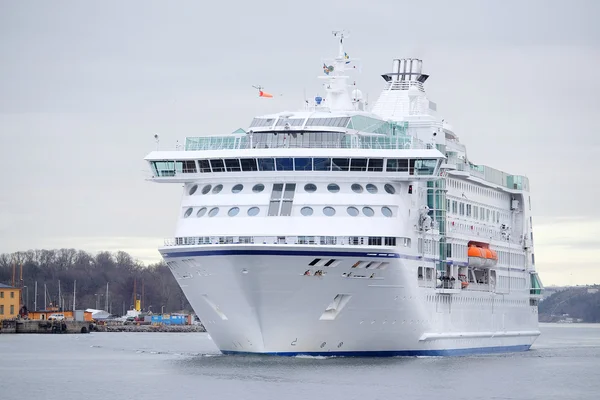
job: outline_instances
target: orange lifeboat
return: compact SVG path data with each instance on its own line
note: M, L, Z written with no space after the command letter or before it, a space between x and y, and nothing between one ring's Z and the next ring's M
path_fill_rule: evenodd
M468 250L468 254L469 266L478 267L491 267L497 264L498 257L496 252L488 248L484 248L473 245L471 245Z

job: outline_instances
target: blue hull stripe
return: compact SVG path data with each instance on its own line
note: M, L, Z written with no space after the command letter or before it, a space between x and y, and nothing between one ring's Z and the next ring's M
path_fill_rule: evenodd
M397 258L417 261L434 262L443 261L439 259L409 255L405 254L380 252L354 252L332 251L321 251L281 250L244 249L229 249L227 250L201 250L177 252L172 252L164 253L162 257L170 257L174 258L179 257L206 256L241 255L263 255L286 256L306 256L337 257L335 256L356 257L387 258ZM467 263L452 261L448 262L455 265L467 266ZM496 270L509 270L509 268L503 267L495 267ZM516 268L510 268L511 271L525 271L524 269Z
M483 347L459 349L431 350L401 350L379 351L342 351L320 352L269 352L261 353L243 352L227 350L222 350L222 353L228 355L263 355L286 356L314 356L337 357L404 357L427 356L461 356L481 354L507 353L510 352L520 352L529 350L530 345L516 345L512 346Z
M401 258L401 255L396 253L360 252L323 251L309 251L287 250L271 250L236 249L232 250L210 250L198 251L172 252L163 254L164 257L179 257L202 256L238 255L267 255L290 256L328 256L333 257L338 256L361 257L397 258ZM416 259L419 257L413 257Z

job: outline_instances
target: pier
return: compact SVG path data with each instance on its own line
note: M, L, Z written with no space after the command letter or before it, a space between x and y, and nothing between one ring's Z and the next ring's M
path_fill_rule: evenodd
M95 324L88 321L71 321L65 320L61 321L43 320L5 320L1 322L0 333L34 333L38 334L45 333L49 333L60 334L65 333L69 334L78 333L88 333L95 329Z

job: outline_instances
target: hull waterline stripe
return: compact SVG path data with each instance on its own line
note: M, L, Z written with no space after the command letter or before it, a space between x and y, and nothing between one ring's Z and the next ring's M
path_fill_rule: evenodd
M244 352L228 350L221 350L222 353L228 355L264 355L287 356L305 356L346 357L404 357L427 356L458 356L514 352L520 352L529 350L532 345L516 345L512 346L507 346L485 347L458 349L432 350L402 350L368 351L334 351L328 352L324 351L314 352L265 352L261 353L255 352Z

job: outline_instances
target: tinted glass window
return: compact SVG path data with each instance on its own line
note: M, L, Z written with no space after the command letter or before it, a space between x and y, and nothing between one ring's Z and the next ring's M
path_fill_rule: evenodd
M312 169L312 158L295 158L295 170L298 171L311 171Z
M258 161L259 170L264 171L274 171L275 169L275 163L273 158L259 158Z
M331 169L331 159L329 158L315 158L314 161L314 170L317 171L330 171Z

